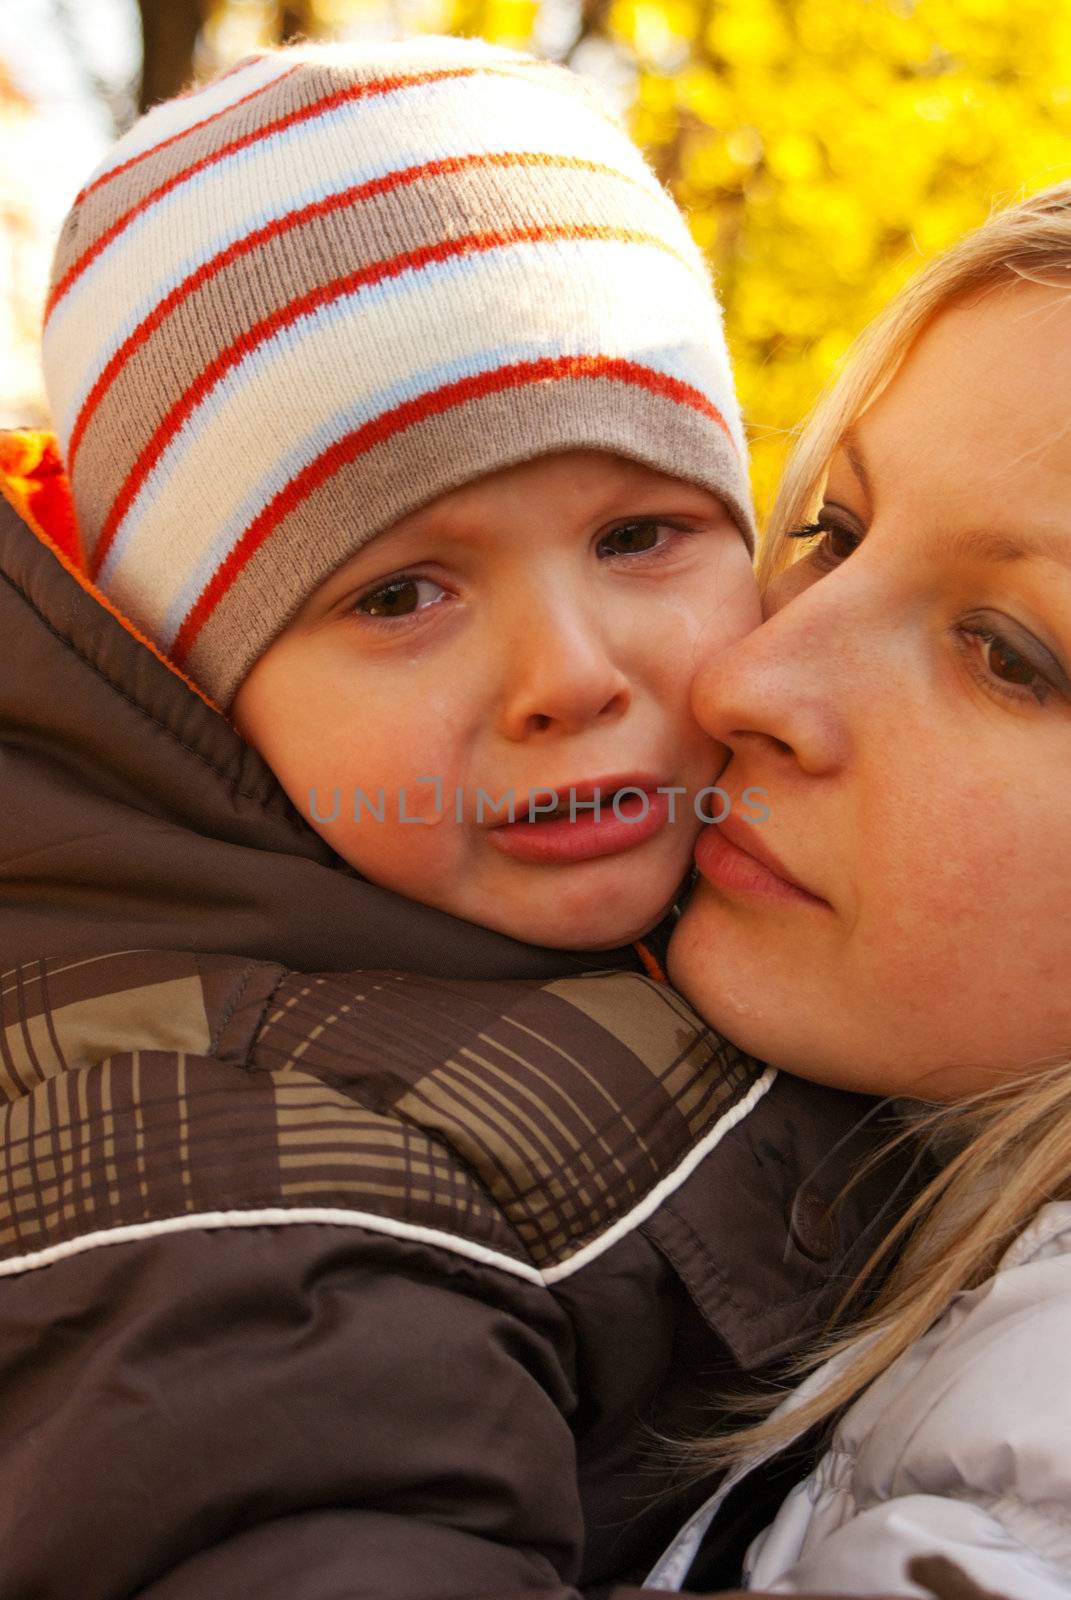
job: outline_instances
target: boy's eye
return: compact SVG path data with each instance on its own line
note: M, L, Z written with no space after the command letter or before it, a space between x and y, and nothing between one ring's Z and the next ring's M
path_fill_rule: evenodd
M645 553L656 549L659 544L660 534L665 524L652 519L629 521L612 530L599 541L599 554L618 555L626 556Z
M995 676L1009 683L1024 685L1032 685L1038 678L1037 670L1033 667L1008 644L995 636L987 642L986 656L988 666Z
M378 618L394 618L408 616L437 603L445 597L445 592L440 585L429 579L408 575L401 575L367 593L356 602L354 610L363 615Z

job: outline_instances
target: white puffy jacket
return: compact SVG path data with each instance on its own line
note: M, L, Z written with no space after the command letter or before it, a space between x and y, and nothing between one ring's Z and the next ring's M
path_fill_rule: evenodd
M774 1521L752 1544L746 1562L746 1586L775 1594L920 1595L926 1593L905 1576L906 1563L912 1556L939 1553L951 1558L981 1587L1015 1600L1067 1600L1071 1595L1071 1202L1046 1205L1004 1256L995 1275L975 1290L958 1295L942 1318L877 1380L846 1413L814 1472L788 1495ZM745 1463L681 1531L646 1580L653 1587L679 1589L705 1532L729 1490L761 1462ZM836 1361L817 1370L781 1408L786 1413L827 1381Z

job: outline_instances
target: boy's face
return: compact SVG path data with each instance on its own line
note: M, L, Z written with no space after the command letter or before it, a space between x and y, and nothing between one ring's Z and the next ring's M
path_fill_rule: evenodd
M748 552L733 520L715 495L608 453L579 451L549 456L501 471L440 497L367 544L323 583L250 671L233 702L233 722L272 767L292 801L342 858L379 885L519 939L560 948L611 948L641 936L665 914L689 868L699 826L692 796L715 781L726 754L692 720L689 691L698 658L756 627L760 610ZM645 792L619 802L615 818L612 794L628 784ZM549 790L557 791L566 815L548 820ZM602 795L600 820L589 803L597 785ZM660 786L686 789L673 800L655 792Z

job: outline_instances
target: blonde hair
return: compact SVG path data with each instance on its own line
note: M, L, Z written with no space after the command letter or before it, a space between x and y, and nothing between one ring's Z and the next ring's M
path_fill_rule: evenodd
M933 1323L957 1291L974 1287L992 1273L1002 1253L1046 1200L1071 1196L1071 1062L1031 1068L957 1104L928 1112L915 1130L954 1152L867 1262L841 1307L864 1290L867 1279L903 1245L899 1258L866 1314L794 1364L798 1376L842 1351L846 1358L830 1384L786 1417L767 1418L706 1441L699 1447L705 1464L729 1462L760 1448L779 1446L815 1424L829 1423ZM797 550L787 534L815 517L831 456L845 432L891 381L920 334L938 314L968 297L1025 280L1071 288L1071 181L993 214L981 227L921 271L854 343L842 371L805 423L786 470L758 568L764 585L790 564ZM768 1412L776 1394L743 1407Z

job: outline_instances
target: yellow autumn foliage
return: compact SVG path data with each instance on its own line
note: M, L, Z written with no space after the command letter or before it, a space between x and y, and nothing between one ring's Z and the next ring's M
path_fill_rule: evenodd
M322 0L309 9L327 31L393 27L473 33L569 58L618 87L629 108L633 132L690 216L694 234L714 265L753 444L753 475L760 506L768 505L788 438L856 333L914 268L1002 203L1071 173L1071 6L1048 0L454 0Z

